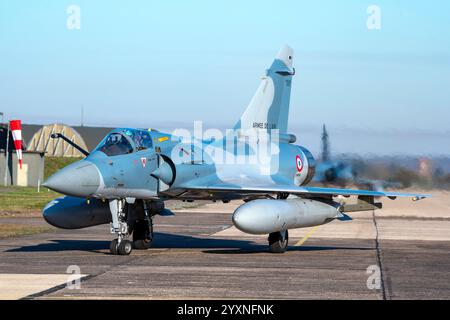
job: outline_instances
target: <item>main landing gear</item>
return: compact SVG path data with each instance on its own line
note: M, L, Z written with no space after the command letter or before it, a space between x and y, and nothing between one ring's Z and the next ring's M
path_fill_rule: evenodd
M110 246L110 252L114 255L128 255L132 252L133 248L143 250L148 249L151 245L153 238L153 226L151 210L148 207L148 202L141 200L136 200L132 203L128 203L122 199L117 200L111 200L109 203L112 217L111 228L111 233L117 234L117 238L111 241ZM131 234L133 241L129 240Z
M148 221L146 220L140 220L136 221L134 225L133 236L133 245L135 249L141 250L145 250L151 247L152 242L153 238L153 225L151 217Z
M269 251L273 253L283 253L287 250L289 237L288 234L288 230L284 230L282 231L270 233L268 238L269 246Z

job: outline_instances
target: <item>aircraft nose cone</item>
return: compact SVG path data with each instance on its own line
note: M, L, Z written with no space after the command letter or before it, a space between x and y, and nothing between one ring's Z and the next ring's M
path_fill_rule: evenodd
M70 165L62 169L51 176L43 184L43 186L63 194L79 197L86 197L91 195L98 190L100 183L100 175L96 166L92 163L85 160L81 160Z

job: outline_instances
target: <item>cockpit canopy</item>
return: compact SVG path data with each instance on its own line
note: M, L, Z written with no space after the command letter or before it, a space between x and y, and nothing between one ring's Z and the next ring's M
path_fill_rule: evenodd
M104 153L109 156L113 156L133 153L142 150L154 148L153 147L152 139L149 131L145 130L137 129L131 129L125 128L123 129L117 129L112 132L103 139L97 147L95 151L100 151Z

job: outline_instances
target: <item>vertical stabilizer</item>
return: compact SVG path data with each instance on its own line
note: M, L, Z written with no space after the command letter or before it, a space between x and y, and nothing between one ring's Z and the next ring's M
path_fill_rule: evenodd
M325 124L323 124L322 139L322 154L321 158L323 162L331 160L330 159L329 140L329 138Z
M265 130L278 129L281 134L287 132L292 77L295 73L293 67L293 50L288 46L284 46L279 52L275 58L271 66L267 71L265 76L262 79L261 83L245 111L236 125L234 129L248 129L252 128Z

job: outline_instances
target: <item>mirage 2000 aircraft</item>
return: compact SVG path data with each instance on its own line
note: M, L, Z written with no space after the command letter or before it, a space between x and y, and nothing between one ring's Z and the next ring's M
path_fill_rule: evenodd
M67 196L53 200L42 211L47 222L57 227L72 229L110 223L112 232L117 235L110 245L111 254L128 255L134 249L147 249L151 245L153 237L153 216L171 214L163 207L166 199L177 199L191 201L200 199L227 202L234 199L242 199L246 201L233 212L232 222L241 231L252 234L268 234L270 252L285 252L288 246L288 230L325 224L336 219L346 219L349 212L381 209L381 203L375 202L373 198L384 197L410 197L414 200L424 199L428 195L330 188L307 187L315 172L315 161L311 153L305 148L295 144L296 137L287 131L292 78L295 73L292 49L285 45L280 51L265 75L253 98L233 129L223 134L215 132L192 138L150 130L123 128L115 129L102 140L96 149L89 153L72 143L76 147L85 154L86 158L64 168L50 177L43 185ZM357 196L356 204L341 204L333 199L337 196L353 196ZM71 143L63 134L54 134L52 138L61 138Z
M324 183L331 183L343 185L355 182L356 178L356 173L352 166L345 162L341 160L332 160L330 153L329 136L324 123L322 131L322 152L320 162L317 164L316 171L313 181Z

